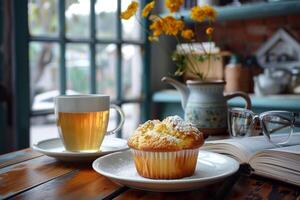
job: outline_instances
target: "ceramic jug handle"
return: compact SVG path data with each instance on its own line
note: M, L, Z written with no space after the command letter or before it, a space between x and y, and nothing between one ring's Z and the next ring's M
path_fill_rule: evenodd
M225 99L227 100L237 97L242 97L246 102L245 108L247 109L251 109L251 100L248 94L244 92L232 92L234 93L229 93L224 95Z

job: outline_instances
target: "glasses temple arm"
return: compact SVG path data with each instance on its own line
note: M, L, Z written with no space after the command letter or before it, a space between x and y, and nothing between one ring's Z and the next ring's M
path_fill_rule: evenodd
M283 125L284 126L278 127L269 131L271 133L275 132L286 127L290 126L290 124L288 123L271 121L271 122L276 123ZM300 121L295 121L294 124L295 127L300 127Z
M268 131L271 133L272 133L284 128L285 128L291 125L290 123L281 122L275 121L269 121L272 123L276 123L282 125L282 126L275 128L271 130ZM294 124L294 126L299 127L300 127L300 121L295 121Z
M281 129L288 127L289 125L286 124L280 127L275 128L269 131L271 133L275 132Z
M293 126L300 127L300 121L296 121L295 119L294 124L295 125Z

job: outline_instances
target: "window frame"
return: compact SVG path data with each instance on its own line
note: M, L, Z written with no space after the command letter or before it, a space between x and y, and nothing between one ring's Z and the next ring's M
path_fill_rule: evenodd
M141 113L141 121L145 121L149 117L150 109L149 107L151 99L150 88L150 44L147 39L147 33L141 31L141 36L139 40L124 40L122 37L122 23L120 18L117 18L117 35L116 39L101 39L97 38L95 5L97 0L90 0L90 33L89 38L67 38L66 35L65 0L58 0L58 36L33 36L28 32L28 44L27 51L29 50L29 45L31 42L46 43L54 43L59 45L59 90L61 95L64 95L67 89L66 56L66 44L86 44L89 46L90 76L89 91L92 95L97 92L96 77L96 46L100 44L115 44L117 48L116 76L116 99L112 102L120 106L126 103L137 103L140 105ZM130 44L138 46L142 49L142 86L141 97L129 99L124 97L122 90L122 46ZM53 113L53 110L50 110L38 112L31 110L30 115L31 117L36 116L45 115ZM117 0L117 16L120 16L121 10L121 0ZM142 7L149 1L147 0L142 0ZM146 25L149 23L148 20L143 20L142 24ZM117 137L122 137L122 133L121 131L117 133ZM27 22L27 30L29 30L29 25ZM120 121L119 116L116 121ZM28 4L26 10L28 13ZM28 16L27 17L27 21L29 21ZM30 59L28 54L28 60Z

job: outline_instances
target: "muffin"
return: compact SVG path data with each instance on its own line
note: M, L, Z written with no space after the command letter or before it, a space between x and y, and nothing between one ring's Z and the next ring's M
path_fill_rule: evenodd
M193 175L196 166L199 148L203 145L204 141L203 133L189 123L186 122L178 116L170 116L162 121L156 120L150 120L139 126L128 141L128 145L131 149L137 172L143 177L155 179L172 179L181 178Z

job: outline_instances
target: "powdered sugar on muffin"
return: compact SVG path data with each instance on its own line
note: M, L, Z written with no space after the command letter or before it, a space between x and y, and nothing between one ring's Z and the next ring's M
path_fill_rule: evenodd
M156 120L150 120L139 126L137 129L129 139L128 144L131 148L148 151L174 151L186 149L190 149L199 148L204 142L203 133L194 127L190 123L186 122L178 116L172 116L168 117L162 121Z
M199 133L200 131L190 123L185 121L180 117L176 115L174 116L172 116L168 117L162 121L162 123L169 124L173 125L173 128L179 131L184 133L188 133L192 132Z

